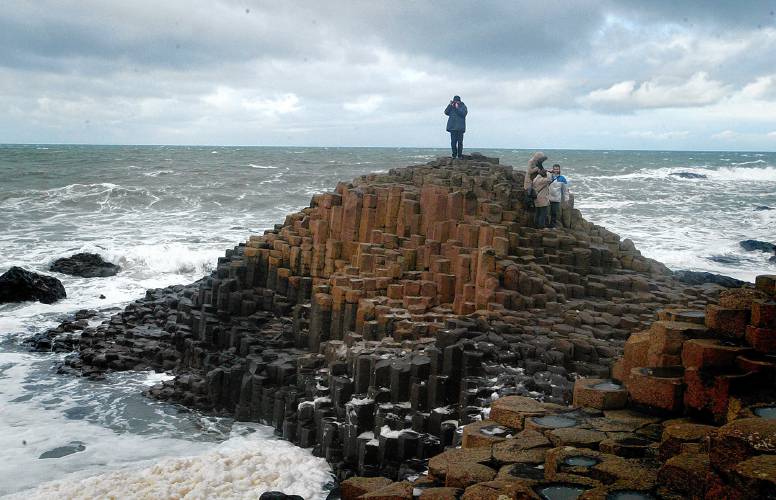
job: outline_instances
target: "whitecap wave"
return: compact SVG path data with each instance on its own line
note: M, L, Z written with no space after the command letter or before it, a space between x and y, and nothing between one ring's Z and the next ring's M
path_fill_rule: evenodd
M127 270L143 270L155 273L167 273L191 275L202 275L211 271L217 259L224 252L205 248L194 248L183 243L175 242L156 244L146 244L118 249L109 249L104 256L109 260Z
M155 171L143 173L142 175L149 177L157 177L161 175L165 175L172 174L175 172L171 170L158 170L160 171Z
M761 167L745 167L743 162L732 166L726 166L714 168L707 165L684 167L669 167L654 169L641 169L635 172L619 175L589 176L588 179L614 179L618 180L631 179L672 179L693 182L698 182L706 180L719 181L744 180L763 182L776 182L776 167L768 165ZM707 178L682 178L673 174L686 173L703 175ZM755 162L748 162L748 164L765 163L762 159Z
M250 163L248 165L253 168L258 169L275 169L279 168L277 166L267 165L261 165Z

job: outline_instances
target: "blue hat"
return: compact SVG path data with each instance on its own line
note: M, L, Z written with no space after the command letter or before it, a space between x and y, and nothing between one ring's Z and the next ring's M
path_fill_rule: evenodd
M461 100L460 96L457 95L453 97L453 100L456 101L461 101Z

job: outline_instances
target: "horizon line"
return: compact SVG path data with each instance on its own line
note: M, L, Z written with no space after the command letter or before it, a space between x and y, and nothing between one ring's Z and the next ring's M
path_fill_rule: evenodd
M151 143L78 143L36 142L8 143L0 142L0 147L11 146L84 146L107 147L190 147L255 148L296 148L319 149L413 149L446 150L450 147L408 146L341 146L281 145L262 145L240 144L233 145L219 144L173 144ZM714 149L629 149L607 148L573 148L559 147L535 148L513 147L492 147L468 148L469 154L481 150L554 151L588 151L655 152L706 152L710 153L719 152L752 153L776 153L776 150Z

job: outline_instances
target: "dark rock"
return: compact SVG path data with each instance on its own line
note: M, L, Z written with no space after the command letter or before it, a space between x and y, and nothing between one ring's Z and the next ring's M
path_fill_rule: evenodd
M772 243L755 240L744 240L740 242L740 246L745 250L749 251L753 251L757 250L765 252L772 253L776 250L776 246Z
M681 282L692 285L698 285L710 283L719 285L728 288L737 288L748 284L746 282L727 276L712 273L681 270L674 272L674 278Z
M690 179L705 179L708 177L704 174L700 174L691 172L674 172L669 174L669 175L681 178Z
M270 491L268 492L264 492L259 498L259 500L305 500L301 496L297 495L288 495L278 491Z
M14 302L21 302L31 300L37 300L43 303L50 304L58 300L66 297L66 292L61 282L56 278L27 271L15 265L0 277L0 304Z
M115 275L121 268L117 265L104 261L100 255L91 253L79 253L70 257L57 259L50 266L51 271L59 272L66 274L88 278L95 277L105 277Z
M45 452L40 455L39 459L61 458L78 452L84 451L86 448L83 442L77 441L72 441L67 445L55 448L51 450Z
M707 257L708 260L719 263L729 265L737 265L741 263L741 258L736 256L728 255L716 255Z

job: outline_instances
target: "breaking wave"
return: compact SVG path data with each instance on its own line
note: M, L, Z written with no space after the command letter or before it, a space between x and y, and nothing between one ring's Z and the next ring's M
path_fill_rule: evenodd
M615 179L619 180L636 179L672 179L699 182L706 180L719 181L743 180L763 182L776 182L776 167L772 166L756 167L743 167L744 164L766 163L762 160L751 162L740 163L735 166L726 166L714 168L706 166L652 168L644 168L634 172L620 175L590 176L589 179ZM675 175L680 173L703 174L706 178L697 178L683 179Z

